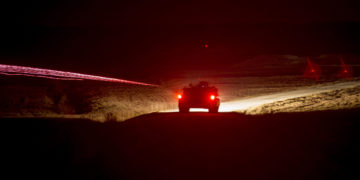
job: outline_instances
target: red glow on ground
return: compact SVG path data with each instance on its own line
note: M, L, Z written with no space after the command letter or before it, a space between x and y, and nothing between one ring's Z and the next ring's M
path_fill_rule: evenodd
M352 67L346 64L342 58L340 58L341 67L337 75L338 78L352 79L353 75Z
M30 67L18 66L12 65L8 65L0 64L0 74L7 75L19 75L32 77L36 77L52 79L65 80L91 80L102 81L111 82L122 83L139 85L150 86L156 86L156 85L145 83L139 82L120 79L91 75L78 73L62 71L46 69Z
M303 77L317 80L320 78L322 71L319 65L316 64L311 61L310 58L307 57L307 66L303 74Z

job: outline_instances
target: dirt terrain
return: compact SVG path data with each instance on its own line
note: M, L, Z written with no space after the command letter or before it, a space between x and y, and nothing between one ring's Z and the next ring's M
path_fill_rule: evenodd
M3 166L1 176L16 178L26 174L27 178L62 179L358 179L360 142L360 123L358 119L359 109L346 110L258 115L247 115L235 113L221 113L217 114L199 113L155 113L141 116L122 122L101 123L83 119L1 119L2 159Z
M352 67L354 74L353 79L344 79L336 76L340 68L339 54L330 54L313 57L313 61L321 66L323 70L321 78L317 80L305 78L302 75L307 65L306 57L293 55L268 55L264 54L245 57L236 63L228 64L227 68L217 68L215 72L207 69L193 71L173 72L169 75L143 77L142 81L152 80L158 87L150 87L92 81L68 81L50 80L26 77L0 76L0 117L12 117L79 118L85 118L100 122L111 121L123 121L141 115L155 112L172 111L177 111L177 102L176 95L186 86L190 83L196 84L200 81L207 81L218 88L221 101L220 111L227 112L235 111L240 112L257 113L280 112L289 107L272 107L269 103L308 96L306 103L317 94L322 93L321 88L328 86L336 86L359 80L360 67L357 63L358 55L340 55ZM301 99L290 105L299 111L307 105L303 105ZM357 101L355 96L345 98L353 107L357 107ZM318 109L326 109L327 104L337 104L333 102L315 106L324 106ZM304 94L303 90L314 88L311 92ZM340 90L343 88L338 86L336 90ZM279 102L276 106L284 105ZM335 109L334 105L328 109ZM344 108L340 104L339 109ZM344 86L343 89L350 88ZM347 104L345 108L350 108ZM258 106L268 106L263 108ZM328 101L331 97L327 97Z
M70 118L85 118L100 122L109 121L121 121L144 114L162 111L177 111L177 102L176 95L182 88L190 83L196 83L199 79L189 78L179 79L161 82L160 87L148 87L87 81L55 81L36 79L28 79L24 84L24 78L17 79L7 78L1 80L0 99L2 103L0 105L0 117L25 117ZM274 76L272 77L221 77L203 78L219 89L220 96L222 103L220 108L228 106L224 111L237 111L239 106L244 106L243 100L299 90L311 87L318 87L335 83L339 83L348 82L343 80L325 79L317 81L310 79L305 79L300 76ZM251 102L257 102L252 99Z
M357 87L334 90L329 92L325 92L307 96L298 97L272 103L265 104L257 107L250 108L245 111L248 114L262 114L267 113L290 112L300 112L315 111L332 110L345 109L360 108L360 86L355 86Z

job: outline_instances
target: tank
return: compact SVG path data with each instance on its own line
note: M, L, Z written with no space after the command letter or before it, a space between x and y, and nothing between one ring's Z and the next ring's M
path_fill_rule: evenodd
M188 87L184 87L182 93L178 95L178 102L179 112L184 113L185 113L189 112L190 108L203 108L208 109L210 113L217 113L219 109L220 103L220 101L217 88L213 86L209 86L209 83L204 81L200 81L197 85L193 86L191 83Z

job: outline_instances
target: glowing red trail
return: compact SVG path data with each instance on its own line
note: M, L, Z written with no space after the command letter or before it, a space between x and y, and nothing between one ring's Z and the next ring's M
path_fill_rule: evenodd
M0 74L4 75L13 76L25 76L34 77L45 78L49 79L62 80L83 80L83 79L67 78L56 77L46 76L39 75L25 74L12 73L8 73L2 72L0 70Z
M156 85L145 83L139 82L120 79L114 78L105 77L92 75L77 73L62 71L46 69L29 67L10 65L8 65L0 64L0 73L6 75L21 75L35 77L39 77L52 79L71 80L91 80L102 81L113 82L131 84L150 86L156 86Z

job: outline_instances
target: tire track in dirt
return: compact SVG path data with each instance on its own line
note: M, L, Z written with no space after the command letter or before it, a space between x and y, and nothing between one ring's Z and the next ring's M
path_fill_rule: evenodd
M220 105L220 112L230 112L234 111L239 112L243 112L249 109L276 102L296 98L308 96L338 90L350 88L353 88L360 85L360 81L353 81L349 82L343 82L327 85L322 85L313 87L309 87L291 91L286 92L276 93L250 98L236 100L232 101L224 102Z

